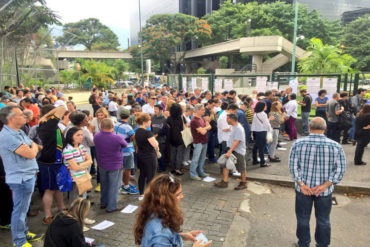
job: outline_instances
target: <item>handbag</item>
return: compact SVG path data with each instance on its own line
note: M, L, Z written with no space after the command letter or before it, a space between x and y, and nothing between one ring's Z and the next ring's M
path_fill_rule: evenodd
M189 128L184 125L183 126L183 130L181 132L182 137L185 147L186 147L192 143L193 143L193 138L190 128Z
M266 140L267 143L272 143L273 139L273 135L271 134L274 132L271 131L267 131Z
M82 195L83 193L88 191L92 189L91 176L86 170L86 173L77 177L72 175L73 180L76 184L77 190L78 188L79 195Z
M69 172L69 171L65 165L61 165L60 169L59 169L56 177L56 181L60 191L63 192L68 192L72 190L72 182L73 184L72 178Z

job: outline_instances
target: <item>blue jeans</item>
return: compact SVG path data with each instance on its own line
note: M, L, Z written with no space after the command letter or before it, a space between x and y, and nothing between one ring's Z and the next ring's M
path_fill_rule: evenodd
M310 134L309 133L308 125L309 123L309 118L310 112L301 112L302 122L302 133L306 135Z
M355 121L356 123L355 118L352 118L352 126L349 131L349 138L353 140L354 139L355 127Z
M297 229L296 234L299 241L298 244L301 247L309 247L311 242L310 231L310 221L312 206L314 203L315 211L316 223L315 238L317 247L325 247L329 246L330 242L331 229L330 220L330 215L332 204L332 195L326 196L306 196L299 192L296 192L296 200L295 209L297 221Z
M11 225L12 239L13 243L17 246L21 246L27 242L26 235L28 231L28 227L26 225L26 221L27 213L29 209L31 198L35 187L36 175L34 177L26 181L24 181L20 184L8 184L13 194L13 209L11 219Z
M217 132L214 132L210 131L207 133L208 139L208 146L207 148L208 152L208 156L209 160L213 160L215 159L215 155L214 151L217 141Z
M190 176L192 177L203 176L204 174L204 169L203 169L207 151L207 144L197 143L199 144L193 144L194 147L192 160L190 168Z
M328 121L327 124L327 137L339 143L340 141L340 134L337 122L332 122Z
M101 193L101 206L105 206L107 211L111 211L115 210L118 206L118 198L119 190L121 186L121 183L123 170L122 168L117 170L106 170L101 167L99 167L100 173Z

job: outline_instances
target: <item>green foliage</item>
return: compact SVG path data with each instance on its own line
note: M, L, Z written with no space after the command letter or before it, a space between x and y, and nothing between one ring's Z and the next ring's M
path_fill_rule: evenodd
M226 56L221 56L219 59L220 64L222 69L224 69L228 67L229 58Z
M361 17L353 21L344 27L344 34L343 38L342 43L344 47L344 51L357 59L358 61L355 66L358 69L364 71L370 71L370 17L369 15Z
M283 2L279 2L259 4L256 2L252 2L245 4L239 3L234 5L231 0L227 0L222 4L220 9L209 14L203 18L210 24L212 31L212 38L204 44L218 43L230 39L235 39L247 36L276 35L281 35L289 40L293 40L294 14L294 6ZM297 41L297 45L304 48L308 46L310 38L320 38L324 43L331 44L336 44L341 31L341 27L339 21L331 21L321 18L320 13L315 10L310 11L307 6L300 4L299 8L298 23L298 35L303 35L307 38ZM250 31L247 35L247 20L251 18Z
M314 38L310 40L310 45L306 50L312 54L300 60L298 64L299 69L303 73L321 74L332 73L347 73L352 71L351 66L357 61L348 54L342 54L342 50L335 46L329 45L324 45L320 39Z
M89 50L116 50L119 45L118 38L115 33L97 19L95 18L89 18L73 23L68 23L63 26L64 34L56 39L62 46L69 45L71 46L76 45L83 45Z
M200 67L199 69L198 67L197 74L206 74L206 69L203 68L203 67Z
M94 60L82 60L81 63L81 81L85 83L90 77L93 83L94 84L99 87L108 87L113 85L114 83L114 72L115 68L110 66L103 62L98 62Z
M183 44L185 41L190 40L196 41L201 43L210 38L211 30L207 22L196 17L184 14L178 13L176 14L160 14L152 16L147 22L140 35L143 40L143 52L145 56L161 63L170 60L175 64L175 60L173 54L176 50L177 46ZM133 51L132 55L137 56L138 49L133 48L129 51Z
M31 34L35 33L41 28L46 28L50 25L56 24L60 24L57 15L46 6L46 2L43 0L34 1L36 0L16 0L0 12L0 37L6 36L7 40L14 44L29 43L32 38ZM36 3L40 3L37 6Z

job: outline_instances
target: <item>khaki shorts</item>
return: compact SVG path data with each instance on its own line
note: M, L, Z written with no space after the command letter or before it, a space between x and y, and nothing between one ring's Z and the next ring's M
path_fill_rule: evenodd
M245 155L240 154L234 151L234 152L231 153L237 158L237 162L236 162L235 166L238 172L241 173L246 172L246 166ZM226 168L226 164L221 166L222 168Z

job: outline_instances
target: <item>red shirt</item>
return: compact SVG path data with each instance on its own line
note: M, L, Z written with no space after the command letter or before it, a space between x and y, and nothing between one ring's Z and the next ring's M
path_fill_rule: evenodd
M191 131L193 138L193 143L196 144L200 143L204 144L208 143L208 141L207 134L203 135L196 130L196 129L200 127L204 128L206 125L206 124L203 118L199 118L195 116L194 116L191 121L190 124Z
M39 114L40 116L40 111L39 107L33 104L31 104L27 109L31 110L33 113L33 120L29 122L29 124L31 127L36 125L38 124Z

